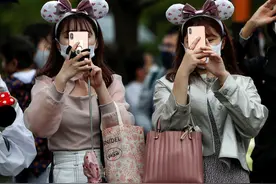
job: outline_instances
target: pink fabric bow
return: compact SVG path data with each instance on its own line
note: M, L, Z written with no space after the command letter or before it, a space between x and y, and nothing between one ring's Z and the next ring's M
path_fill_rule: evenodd
M93 13L93 8L89 0L82 0L78 5L75 11L74 9L73 11L71 3L70 4L69 0L58 0L59 3L58 4L56 7L56 14L59 15L65 14L65 13L74 11L79 12L87 12L89 16L92 16L92 18L94 14Z
M97 157L94 151L87 151L84 158L83 170L84 174L87 178L88 179L88 183L101 183L102 181L100 173L100 169Z
M202 8L202 9L197 11L194 7L188 4L185 5L182 11L183 12L183 16L184 20L185 20L193 16L201 14L209 15L213 17L217 18L219 14L218 11L216 4L213 0L207 0L204 4Z

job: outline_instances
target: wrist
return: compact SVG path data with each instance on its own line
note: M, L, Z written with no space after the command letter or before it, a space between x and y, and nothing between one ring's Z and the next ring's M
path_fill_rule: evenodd
M178 76L182 78L182 79L185 78L189 78L190 74L194 71L190 71L186 69L188 68L182 66L182 64L177 71L176 76L177 77Z
M241 34L242 37L245 38L249 38L251 35L252 37L252 35L258 27L257 23L253 20L249 20L242 29Z
M55 79L55 81L58 81L59 83L66 84L68 80L64 75L60 74L58 74Z
M102 93L103 91L107 90L105 83L106 82L102 82L101 84L95 87L95 90L98 95Z
M106 104L108 104L112 102L112 99L104 82L99 86L100 87L95 88L95 90L97 94L99 101L99 102L101 105Z
M219 81L221 85L222 87L227 78L230 74L228 71L224 71L224 72L217 76Z
M54 81L55 85L55 86L57 90L58 91L62 93L64 91L67 81L63 76L59 75L57 75Z

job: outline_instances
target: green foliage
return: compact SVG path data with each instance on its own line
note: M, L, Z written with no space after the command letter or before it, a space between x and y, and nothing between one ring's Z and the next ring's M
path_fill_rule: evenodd
M9 29L9 33L13 35L16 34L21 34L25 27L30 24L35 23L42 22L46 22L41 18L40 11L44 3L48 1L46 0L19 0L19 4L11 3L13 4L6 4L4 5L0 4L0 24L1 30L4 29ZM72 0L72 5L75 6L77 2L77 0Z
M49 0L19 0L19 4L10 4L4 5L0 4L0 43L4 40L5 36L9 34L13 35L16 34L21 34L25 27L30 24L40 22L44 22L40 15L40 10L44 3ZM142 24L147 25L153 32L157 37L156 43L152 43L145 45L146 49L154 53L158 53L157 46L160 43L163 36L167 30L171 25L166 19L165 14L166 11L169 6L175 3L188 3L193 5L195 8L200 8L206 0L157 0L157 3L143 10L143 12L140 20ZM252 0L252 13L263 3L266 1L264 0ZM70 0L74 7L80 0ZM227 21L227 25L231 27L231 20Z
M9 34L20 34L25 27L27 25L33 23L42 21L42 19L40 16L40 9L43 5L44 2L40 0L20 0L18 4L14 4L2 5L0 8L0 17L1 17L0 21L0 25L6 25L8 26L10 30Z
M149 27L152 32L157 36L156 42L144 45L142 46L147 50L155 55L159 55L158 46L161 42L163 36L172 25L172 24L168 22L166 18L165 13L168 7L176 3L180 3L180 1L178 0L157 0L158 2L154 5L147 8L143 11L142 15L140 20L142 24L144 24ZM200 6L202 2L197 0L188 0L186 2L198 7Z
M180 3L182 1L176 0L159 0L155 5L148 8L144 10L141 19L142 23L143 23L151 27L158 37L158 41L160 41L162 37L169 28L171 25L167 20L165 16L165 13L169 6L176 3ZM187 0L184 2L188 3L193 4L194 7L200 8L202 5L203 0Z

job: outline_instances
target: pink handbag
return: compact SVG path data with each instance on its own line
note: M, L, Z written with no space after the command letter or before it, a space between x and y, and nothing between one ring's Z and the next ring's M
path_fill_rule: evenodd
M145 146L144 133L143 128L138 126L130 125L123 124L121 115L118 106L114 101L118 118L119 125L107 128L102 131L104 148L105 170L106 175L108 183L141 183L142 181L143 168L144 152Z
M143 183L204 183L203 170L203 165L202 142L202 134L199 128L195 126L192 119L192 126L188 126L185 131L169 131L161 132L160 122L157 123L157 131L152 131L148 133L147 138L147 143L145 155L145 167L143 179Z

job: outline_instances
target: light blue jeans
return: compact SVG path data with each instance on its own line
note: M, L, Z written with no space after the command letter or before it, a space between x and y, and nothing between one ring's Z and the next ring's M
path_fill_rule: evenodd
M53 170L54 183L87 183L87 177L84 175L83 170L83 166L84 158L86 151L86 150L82 151L61 151L53 152L54 158L54 172ZM97 149L95 150L100 166L101 174L103 177L103 169L100 158L100 151L101 150ZM50 171L50 165L47 170Z

